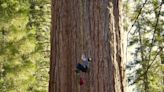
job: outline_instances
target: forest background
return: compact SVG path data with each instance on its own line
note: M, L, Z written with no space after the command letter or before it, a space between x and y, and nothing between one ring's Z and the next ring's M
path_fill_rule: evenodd
M48 92L49 73L50 49L50 44L51 12L51 0L0 0L0 92ZM164 67L163 68L164 60L164 26L164 5L163 7L164 0L124 0L123 10L124 14L124 29L127 34L127 57L132 57L127 59L127 71L126 69L128 86L132 92L159 92L164 90L163 82L164 80L164 73L163 75Z

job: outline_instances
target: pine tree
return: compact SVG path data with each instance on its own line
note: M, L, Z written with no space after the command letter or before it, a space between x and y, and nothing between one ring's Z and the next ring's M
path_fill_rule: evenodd
M50 2L47 0L43 1L39 1L31 0L36 2L33 3L37 3L34 10L31 9L31 2L27 0L1 0L0 3L0 42L1 46L0 51L0 92L27 92L31 91L36 92L46 92L48 88L48 77L49 53L44 52L49 50L48 44L49 46L49 42L50 12ZM42 9L38 10L38 5L40 5L44 6ZM35 22L35 24L39 24L41 25L36 25L32 24L31 23L31 22ZM38 36L42 36L41 39L39 40L38 41ZM32 15L36 16L31 18L31 14ZM31 12L35 11L35 15ZM31 24L30 28L29 24ZM47 3L44 2L47 1ZM38 34L43 34L41 35Z

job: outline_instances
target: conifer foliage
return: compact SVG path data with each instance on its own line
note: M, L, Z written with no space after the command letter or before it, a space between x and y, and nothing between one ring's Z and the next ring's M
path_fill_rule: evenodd
M161 92L164 88L162 81L163 81L164 73L163 75L164 68L162 63L160 63L164 61L164 30L164 26L163 28L164 22L164 16L163 18L164 12L164 1L162 0L133 0L133 3L130 3L135 6L133 7L128 7L130 8L134 8L130 10L134 9L133 13L129 12L128 16L129 16L131 23L132 21L132 26L129 28L128 33L128 45L130 49L131 47L135 48L135 51L131 54L133 57L133 61L129 62L127 66L128 70L132 70L129 72L129 76L128 80L131 85L136 84L137 88L140 92Z
M0 92L46 92L48 88L48 84L49 54L49 47L50 19L50 1L48 0L0 0Z

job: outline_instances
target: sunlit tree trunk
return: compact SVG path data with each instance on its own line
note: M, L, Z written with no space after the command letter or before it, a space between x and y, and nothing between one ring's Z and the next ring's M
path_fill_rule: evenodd
M50 75L49 88L49 92L125 92L124 88L125 78L124 71L125 67L124 61L123 36L121 13L121 0L52 0L52 20L51 43L51 56ZM81 56L83 53L92 58L92 62L90 66L90 70L89 73L81 73L81 77L83 77L86 81L84 85L80 86L78 80L77 74L75 72L76 64L81 62Z

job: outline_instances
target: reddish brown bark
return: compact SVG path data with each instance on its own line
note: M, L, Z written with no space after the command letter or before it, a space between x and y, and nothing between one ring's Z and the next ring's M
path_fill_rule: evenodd
M49 92L124 92L124 74L123 53L122 35L123 33L121 23L121 1L117 0L52 0L52 20L51 43L51 58L50 75L49 88ZM81 55L84 53L91 57L93 61L92 62L90 68L90 72L86 74L81 74L82 77L86 79L86 83L82 86L79 86L78 79L75 70L76 64L81 61Z

